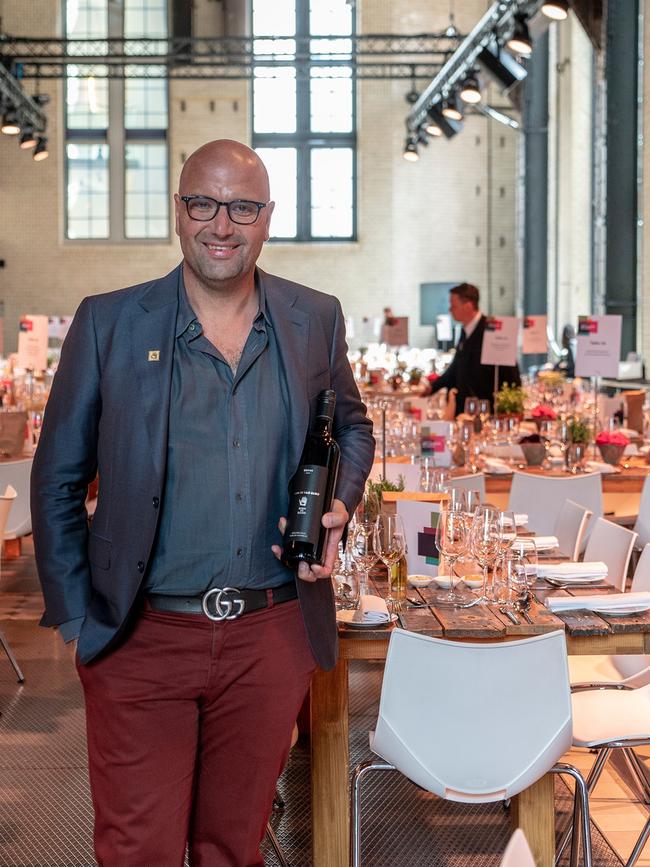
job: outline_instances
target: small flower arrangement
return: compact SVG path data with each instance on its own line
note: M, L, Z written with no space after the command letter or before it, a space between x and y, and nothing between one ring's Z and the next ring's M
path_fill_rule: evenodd
M522 415L524 408L524 392L522 388L512 384L504 383L496 394L495 399L495 412L499 415Z
M553 408L546 404L538 404L532 411L531 415L533 419L542 420L554 420L557 418L557 414Z
M614 432L602 431L596 438L596 445L606 445L627 446L631 441L623 434L619 432Z
M589 426L584 422L579 419L575 418L569 424L568 429L569 441L573 444L588 444L591 439L591 432Z

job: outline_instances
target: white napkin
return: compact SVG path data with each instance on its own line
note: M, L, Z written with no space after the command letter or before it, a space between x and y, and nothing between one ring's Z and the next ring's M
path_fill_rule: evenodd
M491 444L486 446L483 452L485 456L502 460L511 458L520 461L524 459L523 452L518 444Z
M524 513L515 513L514 517L515 519L515 525L519 527L520 526L525 526L528 522L528 514Z
M581 562L569 561L557 564L538 564L538 575L541 577L556 577L560 579L575 579L593 577L600 577L605 578L608 574L608 567L603 561Z
M599 472L603 474L618 473L618 468L605 462L591 460L586 462L586 469L590 472Z
M390 617L386 603L383 598L373 595L361 595L359 601L359 605L353 616L353 621L362 622L372 622L381 623L388 622Z
M645 605L650 605L650 591L618 593L603 595L588 595L577 597L570 597L548 596L544 602L551 611L567 611L581 609L604 609L625 611L637 607L641 608Z
M509 474L513 472L512 467L507 464L506 462L499 458L489 457L484 457L484 463L485 471L492 474Z
M548 549L557 547L559 543L557 537L553 535L538 535L530 538L535 544L536 547L541 549L544 548Z

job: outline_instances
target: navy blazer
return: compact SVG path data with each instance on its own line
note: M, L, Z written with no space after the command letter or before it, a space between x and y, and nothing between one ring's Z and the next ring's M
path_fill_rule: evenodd
M140 593L153 545L164 491L168 421L178 291L182 265L166 276L138 286L83 299L66 338L46 409L32 473L31 500L36 561L47 607L41 625L53 626L84 616L78 647L79 660L85 664L120 641L140 603ZM343 314L336 298L257 270L257 279L263 281L269 318L275 330L288 389L292 397L287 484L297 467L317 395L322 389L333 388L338 394L333 432L341 448L341 463L336 493L351 513L360 499L375 454L372 430L347 361ZM299 600L311 646L318 664L326 670L335 664L337 648L335 613L330 580L298 581ZM86 520L85 501L87 486L99 472L99 499L90 531Z

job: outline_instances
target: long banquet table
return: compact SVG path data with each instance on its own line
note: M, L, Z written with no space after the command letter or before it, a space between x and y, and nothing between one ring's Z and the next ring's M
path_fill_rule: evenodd
M349 805L348 790L350 774L348 744L348 664L353 659L385 659L391 627L362 630L340 627L340 659L333 671L316 673L311 688L312 867L349 867ZM550 593L567 593L580 596L580 588L562 591L540 581L529 613L532 625L520 618L520 625L514 625L494 607L477 606L470 609L455 609L436 607L436 599L440 591L409 588L408 597L420 596L429 607L407 609L400 616L400 626L431 636L455 640L505 641L564 628L569 654L595 654L650 653L650 612L622 618L608 617L581 610L554 615L540 603ZM552 867L554 860L555 830L553 788L553 777L549 774L518 796L512 810L513 823L523 828L530 842L538 867ZM385 596L387 582L375 577L375 590ZM614 587L604 585L598 590L591 586L587 592L613 593Z

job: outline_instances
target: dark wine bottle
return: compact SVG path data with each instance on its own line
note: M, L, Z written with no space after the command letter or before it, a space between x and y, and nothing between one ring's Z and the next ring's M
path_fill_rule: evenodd
M299 466L291 482L289 507L283 547L282 562L291 569L297 569L300 562L322 565L327 529L322 526L322 516L331 509L338 471L340 451L331 431L336 399L335 391L323 390L318 394L316 414L306 439Z

